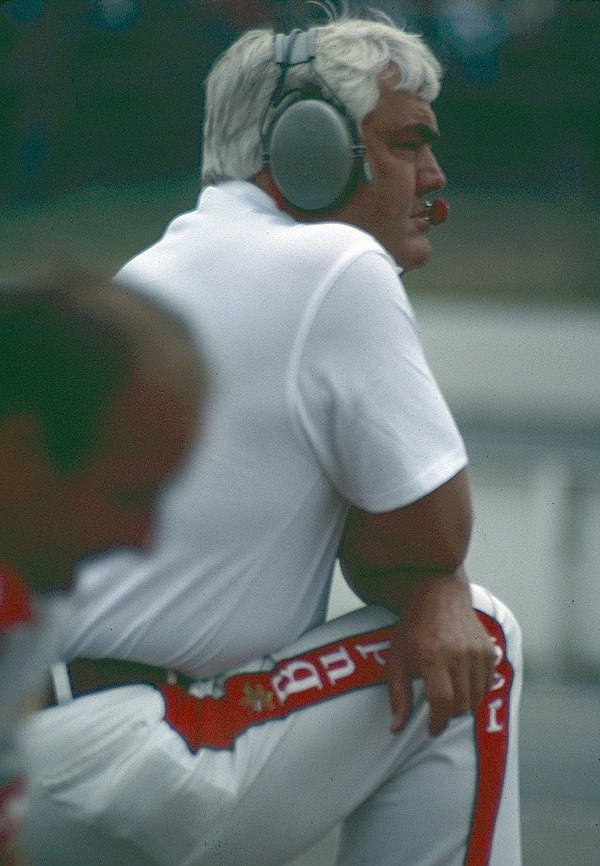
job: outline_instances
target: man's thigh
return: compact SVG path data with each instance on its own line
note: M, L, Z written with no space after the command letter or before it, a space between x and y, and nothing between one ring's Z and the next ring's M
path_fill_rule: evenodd
M518 716L522 677L521 642L520 630L509 609L484 589L473 585L472 592L475 607L494 644L496 652L496 670L493 684L474 714L454 719L440 737L425 739L423 746L398 768L343 824L338 866L397 866L404 863L414 866L519 866L521 860L518 767Z
M93 828L95 835L132 842L156 862L170 866L182 864L276 864L288 861L326 833L375 789L398 762L421 742L426 726L416 713L401 740L390 733L391 713L384 677L369 683L360 678L360 661L378 670L383 665L382 641L371 638L395 620L389 612L367 607L318 628L271 659L262 660L239 675L252 687L252 676L261 671L273 679L272 700L285 714L269 720L258 714L247 729L221 745L209 745L214 731L210 713L195 727L187 724L189 703L184 707L185 724L180 728L164 721L165 707L161 693L148 686L129 686L78 698L70 704L42 712L28 724L24 738L32 781L31 852L33 864L42 864L52 850L60 850L63 866L81 864L64 849L65 833L56 829L71 822L70 838L76 838L77 828ZM114 866L88 832L88 863ZM218 682L204 699L220 707ZM204 702L185 698L195 706Z

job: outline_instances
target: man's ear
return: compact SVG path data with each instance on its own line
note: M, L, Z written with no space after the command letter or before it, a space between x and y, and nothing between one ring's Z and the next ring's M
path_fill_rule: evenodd
M47 488L55 474L45 445L42 425L39 419L28 413L20 413L0 421L0 492L5 502L21 502L40 495L41 491Z

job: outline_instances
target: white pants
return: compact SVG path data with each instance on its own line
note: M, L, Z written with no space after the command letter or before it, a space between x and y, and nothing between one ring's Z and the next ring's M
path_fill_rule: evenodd
M428 710L419 681L414 684L414 711L401 734L390 733L391 712L386 684L369 685L323 700L266 723L253 725L236 738L231 747L193 749L165 720L165 704L161 691L146 685L124 686L76 698L72 703L42 711L28 723L22 736L31 778L31 814L26 842L32 866L274 866L291 860L344 821L339 863L345 866L520 866L517 742L518 707L522 680L520 629L508 609L486 591L473 586L474 606L486 615L499 637L498 693L490 693L480 719L469 715L453 720L443 734L432 739L427 731ZM389 625L394 616L380 608L366 607L321 626L278 655L277 659L294 658L312 649ZM327 655L331 681L341 681L344 668L341 650ZM504 682L509 668L513 684Z

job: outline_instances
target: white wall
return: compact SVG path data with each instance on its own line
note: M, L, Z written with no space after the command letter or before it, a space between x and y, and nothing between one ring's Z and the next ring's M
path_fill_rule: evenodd
M600 311L589 312L581 309L520 307L489 303L434 303L430 301L415 303L427 356L449 402L457 414L476 412L483 417L512 418L533 423L562 423L577 420L583 424L600 423Z

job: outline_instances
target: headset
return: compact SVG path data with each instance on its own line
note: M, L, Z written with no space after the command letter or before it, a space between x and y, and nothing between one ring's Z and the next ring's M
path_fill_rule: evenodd
M357 127L341 102L313 67L316 83L289 90L284 86L289 67L313 62L315 57L314 44L311 32L295 30L288 35L276 34L274 41L274 61L280 68L279 76L261 125L261 137L264 167L269 169L273 182L285 201L298 210L313 214L325 213L341 207L351 196L360 182L371 182L365 147L361 143Z

